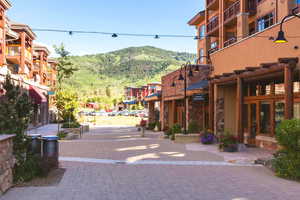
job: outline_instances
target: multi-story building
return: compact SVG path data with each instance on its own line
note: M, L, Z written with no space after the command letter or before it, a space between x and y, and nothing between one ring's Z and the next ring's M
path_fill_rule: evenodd
M50 91L54 91L56 83L56 62L53 60L48 62L48 57L50 53L48 49L40 45L33 45L33 41L36 39L36 35L28 25L13 22L6 17L6 10L10 8L11 4L6 0L0 0L0 75L0 82L3 81L6 75L10 74L11 79L14 80L15 84L20 84L24 90L26 90L33 100L36 105L35 108L35 113L32 121L32 125L46 124L49 120L49 98L51 98Z
M299 1L295 0L205 0L205 10L200 12L187 23L196 27L198 34L198 63L203 64L211 64L211 74L209 88L209 126L218 134L227 130L237 135L240 141L249 144L272 149L276 148L275 127L283 119L300 118L300 102L298 102L299 88L299 63L300 51L299 47L300 41L300 20L294 16L289 17L282 26L288 42L279 44L274 42L280 29L280 22L285 16L290 15L293 9L299 5ZM299 12L300 8L293 11Z

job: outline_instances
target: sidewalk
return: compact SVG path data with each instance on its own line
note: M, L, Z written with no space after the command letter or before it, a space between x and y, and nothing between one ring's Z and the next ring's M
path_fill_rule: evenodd
M27 131L28 134L41 134L43 136L52 135L56 135L58 130L58 124L49 124Z
M244 164L254 164L254 162L258 159L269 159L273 157L274 152L266 150L259 148L246 148L245 151L239 152L230 153L228 152L220 152L217 145L204 145L200 143L194 143L190 144L186 144L186 149L189 151L203 151L212 153L223 157L225 162Z

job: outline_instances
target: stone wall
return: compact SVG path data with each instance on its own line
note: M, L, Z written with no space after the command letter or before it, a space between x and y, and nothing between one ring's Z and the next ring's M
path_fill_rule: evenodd
M13 136L9 135L0 135L0 196L5 192L12 186L13 182L13 178L12 169L14 165L13 148L13 142L12 140Z

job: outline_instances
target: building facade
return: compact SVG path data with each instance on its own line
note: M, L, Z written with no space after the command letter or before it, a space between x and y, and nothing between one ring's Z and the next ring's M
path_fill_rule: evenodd
M53 98L52 96L55 89L56 81L56 75L57 71L56 68L57 62L53 60L48 62L48 56L51 54L47 47L35 44L36 35L28 25L14 22L8 19L6 12L12 5L6 0L0 0L0 41L1 45L0 58L0 82L4 80L7 74L9 74L14 83L20 85L31 97L35 106L35 110L31 126L37 126L49 123L49 99Z
M299 99L298 101L300 76L299 69L299 62L300 52L299 48L300 38L300 20L296 17L290 17L284 22L283 26L288 42L280 44L274 42L280 28L280 23L283 18L291 13L292 9L298 6L298 1L290 0L238 0L234 1L224 0L206 0L206 8L190 20L188 24L196 27L198 34L198 63L210 63L212 70L210 77L209 88L209 125L218 135L227 130L238 137L240 142L269 149L276 149L275 131L276 127L283 119L300 118L299 111Z

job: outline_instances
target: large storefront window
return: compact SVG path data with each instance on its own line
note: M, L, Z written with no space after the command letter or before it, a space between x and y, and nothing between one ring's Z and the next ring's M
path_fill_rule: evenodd
M271 109L270 102L261 102L260 107L260 133L263 134L267 134L271 133L271 128L270 130L271 125L270 121L271 123L270 117Z
M280 122L284 120L284 102L276 102L275 105L275 128L279 123L280 125Z

